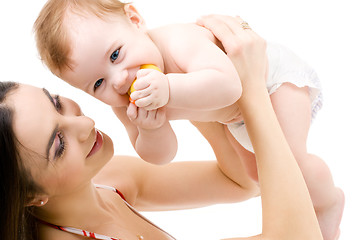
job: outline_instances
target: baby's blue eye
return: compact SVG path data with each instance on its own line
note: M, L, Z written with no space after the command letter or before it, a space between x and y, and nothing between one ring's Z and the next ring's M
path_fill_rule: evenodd
M94 92L100 85L101 87L102 82L103 84L104 79L102 78L98 80L97 80L94 85Z
M118 58L120 49L115 50L112 54L111 53L110 60L113 62Z

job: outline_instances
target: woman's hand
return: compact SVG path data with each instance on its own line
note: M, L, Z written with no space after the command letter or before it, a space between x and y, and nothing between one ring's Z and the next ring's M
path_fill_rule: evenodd
M211 30L223 45L226 52L238 71L243 87L243 95L237 102L243 116L249 136L255 151L258 170L259 182L261 193L263 224L262 234L248 239L311 239L323 240L320 229L305 181L278 122L265 85L265 75L267 70L266 43L239 17L212 15L198 20L199 24Z
M200 18L196 23L210 30L214 35L222 44L226 53L235 66L241 79L244 93L251 87L261 88L265 87L265 81L267 74L268 65L266 51L266 41L263 39L252 30L247 23L243 21L240 17L234 17L219 15L211 15Z

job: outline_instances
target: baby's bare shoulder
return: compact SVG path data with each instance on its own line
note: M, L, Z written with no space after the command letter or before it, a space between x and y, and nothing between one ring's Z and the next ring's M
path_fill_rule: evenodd
M151 35L152 35L159 40L171 44L177 44L193 41L197 41L201 39L207 39L213 41L214 37L210 31L193 23L180 23L178 24L171 24L167 25L151 30Z

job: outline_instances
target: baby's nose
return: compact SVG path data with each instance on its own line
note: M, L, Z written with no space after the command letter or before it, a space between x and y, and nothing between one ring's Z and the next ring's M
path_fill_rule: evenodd
M126 92L129 86L127 86L128 73L125 69L125 71L123 71L119 74L114 75L112 80L113 84L112 84L114 89L120 94L126 94Z

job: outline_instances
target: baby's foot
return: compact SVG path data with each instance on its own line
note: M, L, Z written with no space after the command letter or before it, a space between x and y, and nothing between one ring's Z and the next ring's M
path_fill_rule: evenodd
M343 212L345 199L343 191L339 188L337 188L337 201L331 206L325 209L322 209L316 212L317 217L319 222L323 237L324 240L338 240L340 233L339 225L340 225L341 220Z

